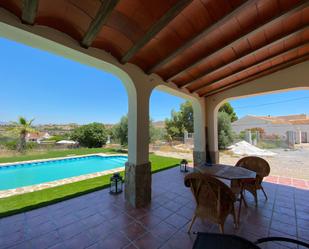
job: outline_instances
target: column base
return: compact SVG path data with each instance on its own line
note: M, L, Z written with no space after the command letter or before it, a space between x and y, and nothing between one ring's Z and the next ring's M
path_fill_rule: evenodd
M151 164L150 162L143 164L139 165L135 165L128 162L125 165L125 198L127 202L131 205L136 208L145 207L150 203L151 199Z
M219 163L219 151L209 151L209 154L211 162L212 163L214 164Z
M194 167L202 165L206 162L206 152L202 151L193 151L193 161Z

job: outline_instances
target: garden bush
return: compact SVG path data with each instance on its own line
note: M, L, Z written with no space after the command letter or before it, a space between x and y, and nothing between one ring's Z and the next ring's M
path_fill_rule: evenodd
M74 130L71 136L72 139L79 142L80 145L83 146L90 148L99 148L106 144L107 140L107 133L106 129L104 125L99 123L92 123L90 124L84 125L79 127Z
M231 119L229 115L225 112L218 112L218 141L219 149L226 149L233 141L233 133L231 125Z

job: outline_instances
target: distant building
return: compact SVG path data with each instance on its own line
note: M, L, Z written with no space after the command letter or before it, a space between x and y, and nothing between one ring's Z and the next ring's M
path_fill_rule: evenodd
M278 136L282 138L286 138L287 131L293 131L298 134L300 134L300 142L307 143L309 142L309 116L305 114L297 114L299 115L275 116L258 116L248 115L232 123L232 128L234 132L238 134L243 131L254 128L261 128L265 133L265 135L269 136L274 135Z
M31 141L34 142L38 142L38 143L42 140L47 139L51 137L49 133L47 132L31 132L26 135L26 140L27 142Z

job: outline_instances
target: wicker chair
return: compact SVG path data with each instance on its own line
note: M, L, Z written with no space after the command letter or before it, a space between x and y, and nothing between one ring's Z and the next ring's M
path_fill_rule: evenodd
M237 222L234 205L236 198L229 187L222 182L217 179L216 178L199 173L191 173L186 176L184 180L187 187L190 187L193 194L196 202L196 206L194 214L188 229L189 233L197 217L204 219L208 219L213 222L219 224L220 233L224 233L224 225L226 218L229 214L233 215L235 228L237 226Z
M254 156L249 156L241 159L237 162L235 166L240 167L242 167L252 171L256 172L256 178L254 179L242 180L241 179L240 184L242 184L243 189L249 191L254 197L256 206L258 205L257 190L262 190L263 193L267 201L267 199L268 199L264 189L263 188L262 184L263 178L269 175L270 171L270 167L267 161L262 158Z

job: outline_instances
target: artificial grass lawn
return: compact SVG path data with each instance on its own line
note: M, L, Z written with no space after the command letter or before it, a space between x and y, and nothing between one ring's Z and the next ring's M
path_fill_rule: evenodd
M52 150L41 153L31 154L20 155L7 157L0 157L0 163L7 163L21 161L25 161L41 159L46 159L59 157L63 157L71 155L83 155L87 154L104 153L121 153L121 151L115 149L109 148L77 148L79 149L59 150Z
M109 179L111 175L102 176L81 181L64 185L46 189L34 192L23 194L0 199L0 217L2 217L22 212L41 207L64 200L78 196L101 189L105 188L109 186ZM149 159L152 165L152 173L154 173L177 166L179 163L179 159L172 158L159 156L150 154ZM31 160L30 158L25 160ZM123 171L121 174L123 175Z

